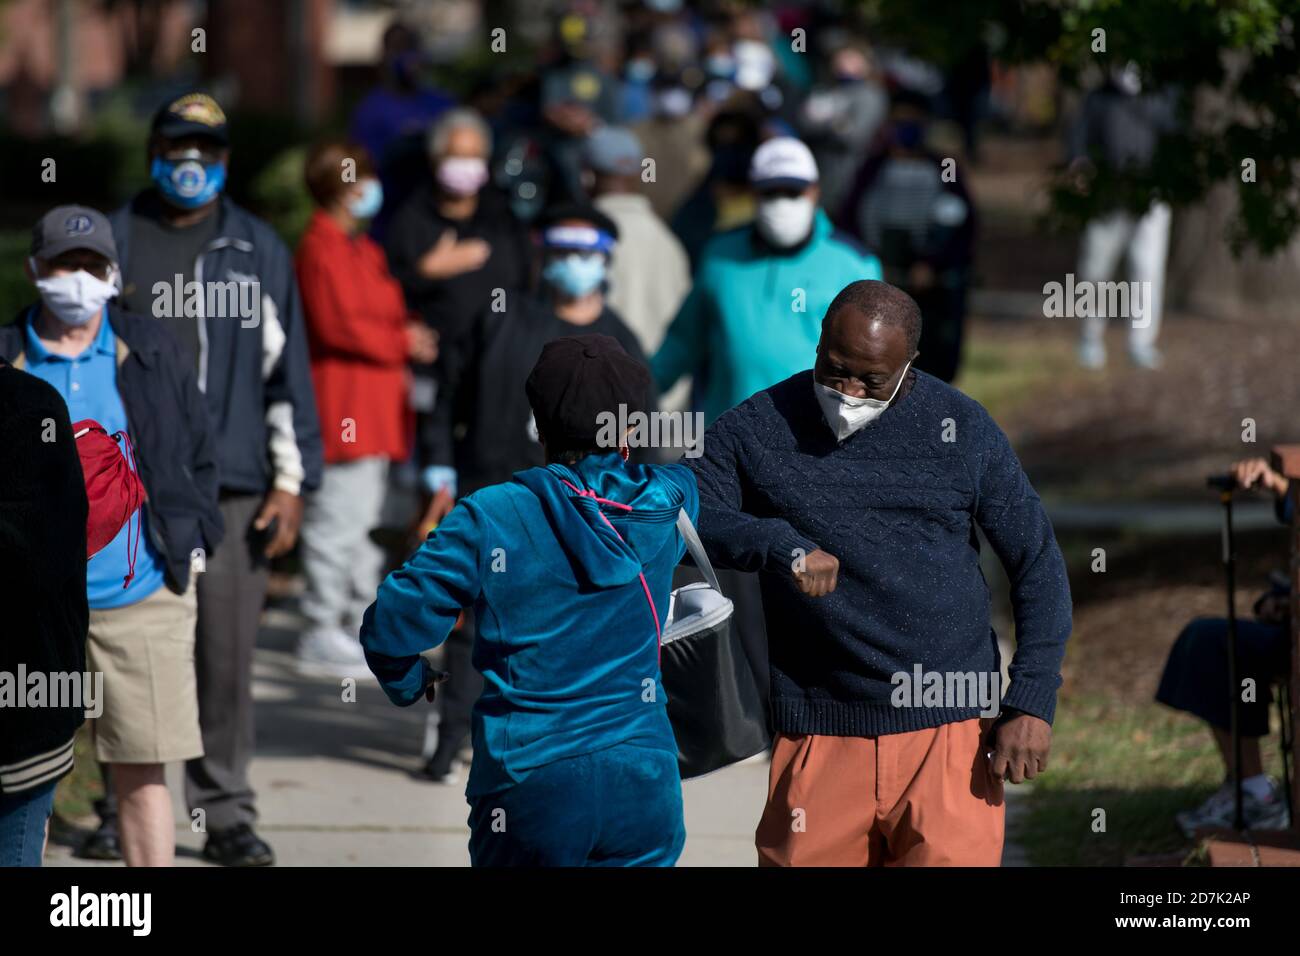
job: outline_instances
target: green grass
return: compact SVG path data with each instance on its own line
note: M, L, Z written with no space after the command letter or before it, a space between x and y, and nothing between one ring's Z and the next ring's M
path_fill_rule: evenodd
M965 345L961 370L954 384L963 392L980 402L996 420L1000 420L1022 405L1041 398L1046 389L1077 370L1068 345L1063 341L1035 339L1030 332L1018 337L980 335L981 328L976 328Z
M1152 702L1122 703L1098 694L1061 699L1058 705L1049 770L1034 781L1025 813L1013 835L1036 865L1121 865L1131 856L1187 851L1187 842L1174 825L1174 813L1200 804L1223 780L1223 767L1208 731L1199 721ZM1280 764L1276 732L1262 742L1265 770L1280 778ZM1094 813L1105 810L1105 832L1093 832Z

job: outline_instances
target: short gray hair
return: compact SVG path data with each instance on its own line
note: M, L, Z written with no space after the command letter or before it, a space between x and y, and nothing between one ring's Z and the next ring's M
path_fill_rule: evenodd
M426 138L426 151L432 158L444 155L451 133L456 129L468 127L478 132L485 144L488 157L492 154L493 138L491 128L479 113L473 109L460 107L449 110L441 115L429 128Z

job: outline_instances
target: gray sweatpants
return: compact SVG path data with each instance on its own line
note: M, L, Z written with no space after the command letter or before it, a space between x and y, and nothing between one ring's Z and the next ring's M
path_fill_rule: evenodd
M321 487L307 498L302 529L302 559L306 585L300 607L311 628L338 629L356 636L366 607L374 601L386 558L382 549L371 541L368 533L379 524L387 489L388 459L381 457L368 457L345 463L324 465Z

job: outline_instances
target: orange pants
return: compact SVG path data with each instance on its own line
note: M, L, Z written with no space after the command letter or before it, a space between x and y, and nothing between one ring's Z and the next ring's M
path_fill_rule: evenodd
M867 738L818 735L790 736L778 733L773 748L767 803L755 838L760 866L1000 866L1004 834L1003 784L990 775L982 739L992 720L976 718L925 730Z

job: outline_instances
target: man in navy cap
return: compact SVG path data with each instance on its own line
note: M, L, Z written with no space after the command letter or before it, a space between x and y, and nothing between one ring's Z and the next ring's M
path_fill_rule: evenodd
M209 837L203 853L213 861L229 865L265 865L274 861L271 849L251 830L257 811L247 772L254 745L251 675L253 651L268 580L267 561L292 549L304 509L301 495L319 484L322 453L303 316L290 253L271 227L224 196L229 150L228 119L213 97L195 91L165 104L154 117L148 147L152 185L112 216L123 278L122 304L129 310L156 317L173 331L195 374L216 430L223 516L230 544L210 559L199 581L197 663L204 756L187 764L187 798L192 809L204 809ZM87 855L114 858L116 850L111 804L100 809L106 825L86 844Z

